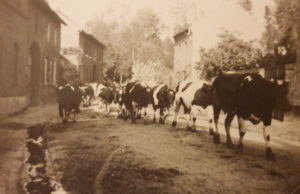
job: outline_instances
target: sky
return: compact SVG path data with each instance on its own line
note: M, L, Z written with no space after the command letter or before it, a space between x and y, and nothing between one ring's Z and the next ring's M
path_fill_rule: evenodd
M272 0L252 0L252 5L253 7L251 13L245 11L237 4L238 0L47 0L52 8L67 17L64 18L68 24L68 26L64 27L62 36L68 37L63 39L62 45L72 44L74 41L74 31L85 28L85 23L94 18L102 18L106 20L116 20L122 23L130 20L140 9L147 8L152 8L166 25L170 27L169 36L175 35L171 28L177 23L178 18L174 17L174 10L181 9L187 10L187 17L191 24L193 31L198 34L199 42L205 47L213 47L218 41L217 34L219 34L222 29L227 29L230 31L235 32L245 39L259 39L264 29L264 10L265 5L272 4Z

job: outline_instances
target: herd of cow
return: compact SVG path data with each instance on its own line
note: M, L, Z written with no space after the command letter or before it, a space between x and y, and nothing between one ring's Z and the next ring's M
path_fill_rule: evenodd
M83 98L83 105L87 106L91 104L91 99L96 96L100 98L109 112L109 105L113 102L119 105L118 116L126 121L130 116L132 123L135 123L137 118L144 116L144 122L146 122L147 108L151 103L154 111L153 118L154 123L159 112L159 122L163 124L169 114L169 110L172 105L176 106L172 126L175 127L177 123L177 118L180 107L183 106L187 124L187 129L192 130L196 130L196 114L198 111L205 112L208 118L209 124L209 131L212 136L215 144L219 144L220 142L218 123L220 112L222 111L226 114L225 121L226 139L226 144L229 148L233 146L230 134L230 125L235 115L237 116L240 139L237 148L238 152L242 152L243 148L243 138L246 132L245 120L248 120L254 124L263 123L263 135L265 142L266 158L273 161L275 158L270 146L270 136L268 128L271 124L273 110L282 112L288 110L287 89L286 83L280 80L275 80L269 81L256 74L227 74L218 76L212 83L201 80L195 81L184 80L178 84L175 91L171 89L165 84L158 84L152 87L141 81L133 81L128 83L124 86L106 86L94 83L88 85L77 87L68 84L57 87L57 100L59 107L59 113L64 123L67 122L69 116L73 111L75 123L75 114L80 111L79 107Z

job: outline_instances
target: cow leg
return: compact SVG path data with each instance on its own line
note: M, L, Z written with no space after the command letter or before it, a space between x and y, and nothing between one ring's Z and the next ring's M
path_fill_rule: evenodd
M180 100L176 100L175 105L175 109L174 118L172 124L173 127L176 127L177 123L177 118L180 106L181 105Z
M58 104L59 115L63 123L64 123L64 110L62 105L60 104Z
M134 102L132 102L131 117L131 121L132 123L136 123L136 119L137 109L137 104Z
M215 127L213 124L213 118L214 118L213 114L214 116L213 111L213 107L211 106L207 106L205 112L206 110L206 115L208 119L209 123L209 131L214 131L214 127Z
M264 125L263 126L263 136L265 141L266 157L268 160L275 161L275 157L270 146L270 135L268 131L268 126Z
M156 121L156 114L157 110L154 106L153 109L153 123L157 122Z
M234 113L230 112L228 113L227 114L225 120L226 137L226 144L228 148L232 148L233 146L230 134L230 126L233 119L235 115Z
M147 124L147 107L143 107L143 112L144 124Z
M163 117L164 123L166 119L169 115L169 107L167 108L165 108L164 112L166 112L166 114L164 114L164 119Z
M107 107L107 115L111 114L110 113L111 107L110 109L110 104L108 102Z
M143 118L142 117L142 112L143 110L141 109L145 109L143 107L141 108L137 108L136 114L136 118L139 119Z
M190 122L192 119L192 117L191 110L189 110L185 108L184 112L186 121L186 128L188 131L192 131L192 127L190 126Z
M161 106L159 109L159 123L162 124L163 124L164 121L163 120L164 114L163 116L164 112L163 114L163 109Z
M73 123L76 123L76 111L74 109L73 116Z
M213 119L214 123L214 126L215 130L210 130L209 133L212 137L213 135L213 140L215 144L219 144L220 142L220 136L218 128L218 125L219 117L221 109L217 107L214 106L213 109L214 121Z
M70 114L70 109L68 108L64 108L64 113L65 111L64 116L65 114L64 121L66 123L68 123L69 118Z
M126 121L127 121L129 113L128 112L127 107L126 109L125 105L123 105L122 110L123 120Z
M120 103L118 106L117 112L117 116L118 114L117 118L120 119L122 118L122 109Z
M243 138L246 132L245 120L243 119L244 118L238 117L238 122L239 132L239 136L240 136L238 145L237 149L237 153L242 153L243 151Z
M191 115L193 120L192 129L194 131L196 131L196 111L197 107L193 105L192 104L191 111Z

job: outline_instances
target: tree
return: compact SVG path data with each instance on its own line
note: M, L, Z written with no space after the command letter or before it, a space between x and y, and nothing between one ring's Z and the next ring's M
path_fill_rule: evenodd
M132 71L132 66L136 64L160 64L163 66L170 68L173 63L173 43L171 39L161 36L165 30L165 27L158 16L150 9L145 9L138 12L136 16L131 19L128 23L121 24L116 21L104 21L103 18L91 21L88 25L94 35L107 46L104 53L105 71L106 78L118 81L131 77Z
M223 72L240 70L249 69L257 66L262 56L261 50L254 46L254 42L250 41L245 41L240 39L232 33L226 31L220 35L221 40L216 47L208 49L201 49L200 54L200 61L196 69L200 70L200 76L205 79L210 79L215 76Z
M266 29L263 35L261 42L263 47L266 54L273 56L273 66L282 66L289 63L295 63L296 55L297 30L296 19L296 13L297 15L296 6L296 0L275 0L275 7L266 7L265 9Z

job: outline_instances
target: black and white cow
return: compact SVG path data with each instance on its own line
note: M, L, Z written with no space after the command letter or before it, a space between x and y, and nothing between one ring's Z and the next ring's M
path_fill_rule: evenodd
M187 124L186 127L189 130L196 130L196 115L197 111L205 112L208 118L210 126L209 127L211 131L213 127L212 123L213 121L213 113L211 97L211 86L204 81L199 80L197 81L190 81L186 80L181 82L180 82L176 88L176 92L174 104L175 104L175 113L172 125L174 128L177 124L177 118L179 110L181 105L183 105ZM193 124L191 128L190 121L193 120Z
M259 74L235 75L223 75L219 76L214 80L212 89L215 127L214 142L220 144L220 140L218 128L218 120L221 109L226 113L225 123L226 135L227 139L226 143L228 147L232 147L232 143L230 135L230 126L235 114L238 118L239 131L240 137L238 147L238 151L241 152L243 148L243 138L246 132L245 124L245 120L249 120L254 124L258 124L261 120L263 124L263 136L265 141L266 155L267 159L274 160L275 158L271 149L270 142L270 135L268 129L271 124L272 116L272 111L277 107L285 108L288 103L286 96L287 96L287 92L286 85L281 81L272 82L262 78Z
M57 100L59 112L59 116L61 117L63 123L67 123L71 112L73 112L73 122L76 122L76 113L78 113L80 112L80 108L79 108L81 101L82 103L83 92L78 88L80 87L73 86L69 84L67 84L63 86L59 86L56 88L57 92Z
M93 87L87 84L79 87L82 91L84 95L83 96L83 106L86 107L91 106L91 102L94 97L94 92Z
M105 108L108 114L110 113L110 106L112 103L115 97L114 93L113 88L107 87L102 87L100 91L99 92L99 96L101 100L105 106Z
M116 103L118 107L117 110L118 118L125 118L126 120L127 116L127 113L126 108L124 103L125 99L124 100L125 94L125 92L126 86L121 86L117 87L114 93L115 97L115 103Z
M169 109L172 104L173 104L175 97L175 91L174 91L171 89L165 84L160 84L152 88L151 101L151 102L153 106L153 122L157 122L156 121L157 112L159 111L159 122L163 124L165 123L165 120L169 114Z
M143 111L144 119L144 123L146 123L147 108L150 101L151 101L150 96L151 98L151 89L144 83L140 81L133 81L135 82L131 82L127 83L125 90L124 99L124 104L126 108L129 112L131 116L132 123L135 123L139 112Z

